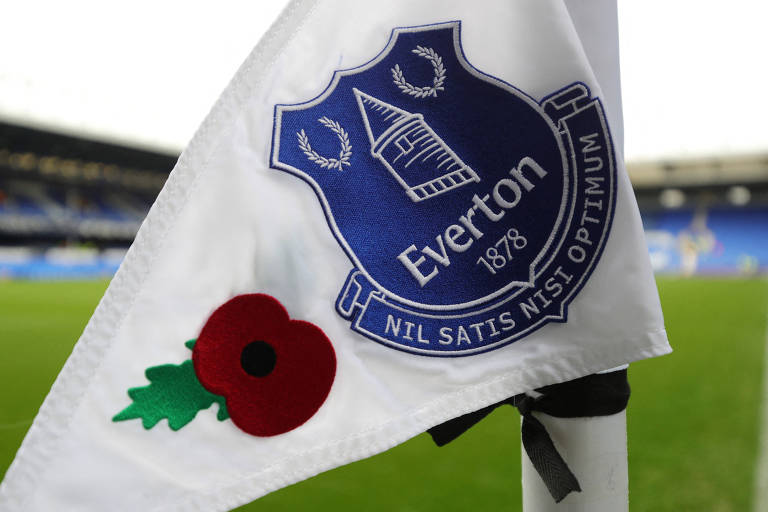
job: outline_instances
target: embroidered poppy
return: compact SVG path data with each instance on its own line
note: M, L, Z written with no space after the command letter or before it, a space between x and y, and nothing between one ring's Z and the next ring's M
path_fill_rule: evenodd
M203 328L194 346L193 355L194 368L199 381L210 392L225 397L227 409L232 420L243 431L256 436L271 436L289 431L301 425L313 416L326 399L334 379L336 368L335 352L331 343L320 328L308 322L290 319L286 309L273 297L262 294L248 294L234 297L214 311Z

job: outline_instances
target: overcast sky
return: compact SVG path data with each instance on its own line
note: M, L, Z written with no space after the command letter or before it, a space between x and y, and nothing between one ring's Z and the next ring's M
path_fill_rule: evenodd
M0 119L57 129L177 152L185 145L240 64L278 14L284 2L270 0L199 2L136 0L127 3L87 0L11 0L4 5L3 28L0 32ZM705 0L619 0L626 155L628 160L684 156L768 151L768 99L768 57L767 3L750 0L711 1Z

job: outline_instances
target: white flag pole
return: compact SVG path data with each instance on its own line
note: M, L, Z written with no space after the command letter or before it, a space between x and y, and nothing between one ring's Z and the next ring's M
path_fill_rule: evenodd
M573 511L596 512L620 512L628 510L628 478L626 424L626 410L613 415L582 418L558 418L539 412L533 413L544 425L558 450L578 480L582 491L571 493L559 503L555 502L541 478L533 466L526 452L522 449L523 512L554 512Z
M620 512L628 510L628 472L626 414L625 410L613 415L578 418L557 418L541 412L533 413L545 427L558 451L578 480L582 492L572 492L559 503L555 502L540 476L532 464L524 448L522 452L523 512L561 512L565 511L604 512ZM621 111L621 93L619 75L618 17L616 0L565 0L576 31L604 94L606 107L618 153L623 154L623 125Z

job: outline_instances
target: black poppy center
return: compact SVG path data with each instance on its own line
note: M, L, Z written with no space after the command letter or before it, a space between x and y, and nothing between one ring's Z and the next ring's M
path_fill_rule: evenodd
M274 369L276 362L276 354L274 349L269 343L262 341L254 341L245 346L241 353L241 366L247 374L257 377L264 377L270 374Z

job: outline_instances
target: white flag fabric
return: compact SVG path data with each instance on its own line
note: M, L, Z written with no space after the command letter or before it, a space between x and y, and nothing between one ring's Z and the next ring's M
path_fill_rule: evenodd
M242 66L180 159L26 437L0 489L0 509L12 511L63 510L226 510L328 469L379 453L441 422L528 390L670 352L637 209L622 159L620 107L612 51L600 54L600 33L583 45L578 31L604 27L593 7L559 0L405 1L298 0L291 3Z

